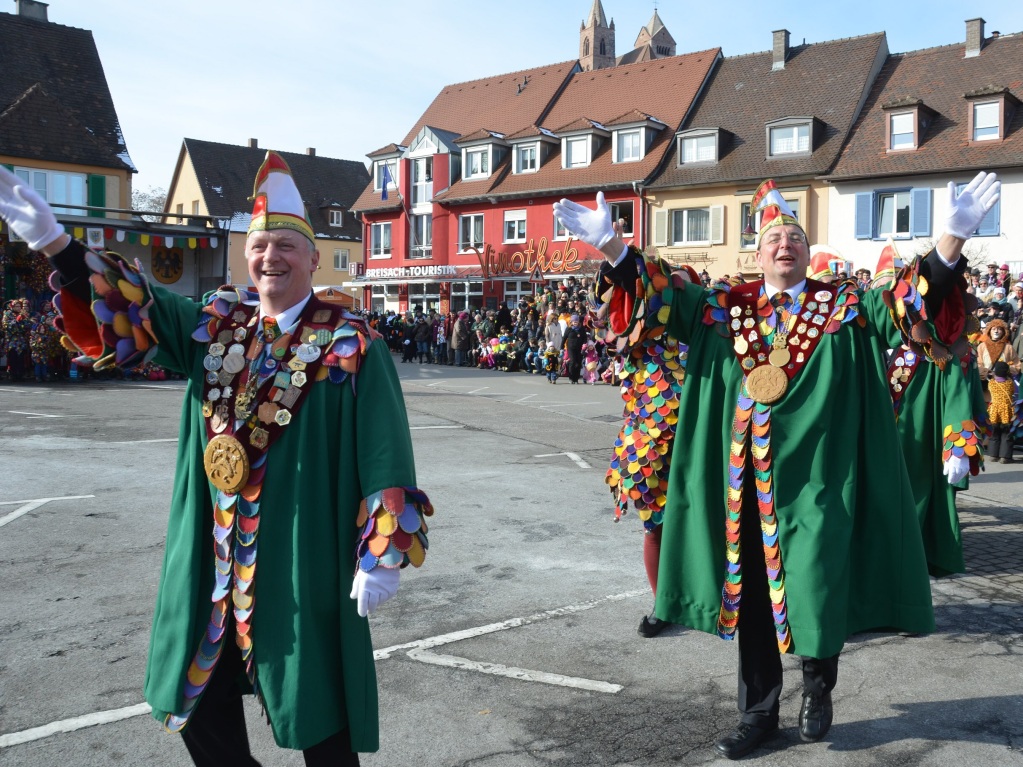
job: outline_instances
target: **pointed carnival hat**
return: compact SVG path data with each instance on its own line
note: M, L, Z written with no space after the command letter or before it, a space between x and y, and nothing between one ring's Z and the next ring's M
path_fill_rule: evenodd
M893 240L889 238L886 243L879 258L873 279L871 281L871 287L890 287L898 270L903 267L904 263L898 252Z
M767 179L759 186L753 196L750 208L750 217L752 221L757 212L761 212L761 221L757 239L759 241L767 230L775 226L784 225L794 225L803 229L792 210L782 196L773 179Z
M852 263L846 260L836 248L826 244L818 244L810 247L810 264L807 269L807 277L818 280L831 279L836 279L843 270L847 274L851 273Z
M315 244L315 238L309 218L289 167L283 158L275 152L269 150L255 178L253 195L250 199L254 201L253 211L248 233L280 229L289 229L299 232Z

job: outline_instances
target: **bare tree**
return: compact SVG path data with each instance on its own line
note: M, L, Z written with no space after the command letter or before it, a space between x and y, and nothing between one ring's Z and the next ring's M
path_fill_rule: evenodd
M161 221L162 217L154 214L163 211L166 199L166 190L161 187L150 187L145 190L137 189L132 189L132 210L145 212L140 217L146 221L155 222Z

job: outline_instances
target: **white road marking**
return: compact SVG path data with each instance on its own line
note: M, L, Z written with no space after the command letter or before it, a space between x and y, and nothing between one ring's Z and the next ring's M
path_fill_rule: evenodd
M579 467L585 469L589 469L593 467L577 454L572 452L561 452L559 453L534 455L534 457L538 458L555 457L565 455Z
M123 444L121 445L132 444L159 443L168 442L177 442L179 438L163 438L159 439L140 440L126 441L113 441L106 444Z
M459 424L453 425L437 425L415 426L410 426L409 429L411 430L424 429L461 429L465 428L465 425Z
M467 394L472 395L490 388L491 387L481 387L468 392L467 393Z
M30 418L62 418L67 416L62 415L42 414L32 412L18 411L6 411L12 414L19 414L24 415Z
M51 501L94 498L94 495L84 495L82 496L75 496L48 498L28 500L0 502L0 505L5 505L24 504L22 507L0 518L0 527L3 526Z
M36 395L43 394L48 394L52 396L72 396L73 392L64 392L54 391L47 389L0 389L0 394L8 393Z
M523 402L528 399L537 396L537 394L531 394L523 396L519 399L514 401L515 404ZM529 403L532 404L536 404L534 403Z
M531 681L615 693L624 688L609 683L502 666L498 664L482 664L455 657L422 652L423 650L486 634L532 624L592 609L605 603L620 601L649 594L647 588L613 595L505 621L424 639L375 651L373 660L385 660L401 650L412 650L407 654L421 662L472 670ZM110 723L150 713L151 707L144 702L133 706L90 714L60 721L22 731L0 735L0 749L96 725ZM23 503L17 501L4 503Z
M408 657L428 664L477 672L527 681L613 694L622 691L623 686L606 682L508 666L491 663L482 663L454 656L437 654L423 650L412 650L408 652Z
M97 712L55 722L42 726L19 732L0 735L0 748L13 746L45 738L58 733L66 733L93 726L110 723L137 716L150 713L152 708L145 703L119 709Z

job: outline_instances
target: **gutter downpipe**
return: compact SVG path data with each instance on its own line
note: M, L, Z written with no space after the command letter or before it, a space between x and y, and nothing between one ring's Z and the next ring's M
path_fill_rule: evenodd
M632 189L639 199L639 240L638 249L645 252L645 230L644 226L645 216L645 199L643 195L644 191L640 183L634 180L632 183Z

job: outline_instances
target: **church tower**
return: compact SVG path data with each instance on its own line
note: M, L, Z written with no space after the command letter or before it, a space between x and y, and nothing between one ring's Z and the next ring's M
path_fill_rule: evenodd
M608 24L602 7L601 0L594 0L588 20L582 22L580 32L580 49L579 60L583 71L589 71L616 66L615 45L615 29L613 20Z
M633 46L637 49L649 47L649 53L647 58L653 59L676 55L676 43L664 25L655 8L653 16L648 24L642 28Z

